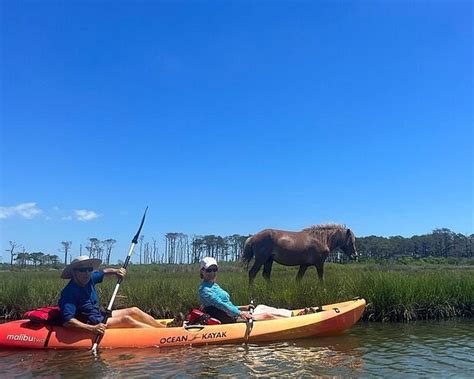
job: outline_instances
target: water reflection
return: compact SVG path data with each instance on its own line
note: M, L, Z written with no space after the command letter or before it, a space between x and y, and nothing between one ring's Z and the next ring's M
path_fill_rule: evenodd
M320 339L316 344L314 340L266 344L208 346L164 349L154 348L127 350L120 349L110 350L102 350L96 359L87 351L52 351L4 352L0 354L0 362L9 363L8 368L0 363L4 375L11 376L28 373L33 376L82 377L125 377L133 373L133 377L142 376L234 376L313 376L331 373L348 374L361 365L361 354L358 350L357 336L343 335L332 339Z
M291 376L300 377L329 376L412 376L467 376L474 367L474 323L468 319L457 322L428 322L412 324L359 324L348 333L336 337L317 339L300 340L269 344L232 345L158 349L160 348L102 350L97 358L87 351L0 351L0 376L5 377L24 376L33 377L99 377L103 378L130 377L191 377L198 376L245 377Z
M269 344L232 345L158 349L144 349L119 353L115 350L102 351L99 358L115 375L126 372L130 369L135 372L148 373L164 373L168 376L252 376L256 377L265 376L312 376L326 374L337 368L336 372L340 374L349 373L362 366L361 353L357 349L357 336L345 335L336 343L331 343L335 340L320 340L317 345L312 341L297 341Z
M457 320L453 321L421 322L406 324L391 324L391 328L383 324L366 324L364 328L359 327L358 334L365 340L361 349L366 367L364 371L374 375L380 375L380 367L385 375L398 376L402 373L410 377L423 375L441 377L453 376L458 377L471 377L470 373L474 368L474 322L470 320Z

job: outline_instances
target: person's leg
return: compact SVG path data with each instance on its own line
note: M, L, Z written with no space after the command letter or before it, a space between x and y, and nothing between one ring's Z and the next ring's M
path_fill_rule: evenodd
M152 327L158 327L156 328L167 327L162 324L151 316L136 307L129 308L117 310L112 311L112 317L121 317L128 316L132 318L136 321L140 323L145 324Z
M108 317L107 323L107 327L110 328L152 328L152 326L143 323L136 320L130 316L127 315L123 316L116 316L116 315L109 318Z
M262 313L260 314L252 315L252 316L255 321L263 320L267 320L281 318L284 316L279 316L268 313Z
M218 320L223 324L227 324L236 322L235 318L228 315L228 314L221 310L213 306L209 306L204 308L204 312L208 314L213 318L217 319Z

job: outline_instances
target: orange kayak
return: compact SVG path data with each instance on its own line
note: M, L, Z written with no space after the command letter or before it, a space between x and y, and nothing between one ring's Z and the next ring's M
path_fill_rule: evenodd
M242 343L246 341L247 323L235 323L231 324L192 326L145 329L132 328L108 329L105 334L100 344L100 348L123 348L164 347L211 344ZM259 321L255 321L248 337L248 342L277 341L309 337L335 335L343 332L352 326L360 319L365 308L366 302L363 298L324 306L322 311L293 317ZM94 334L65 328L60 326L38 325L26 320L19 320L11 322L0 324L0 348L57 349L90 349L94 341ZM160 320L164 323L172 320ZM295 310L294 314L301 310Z

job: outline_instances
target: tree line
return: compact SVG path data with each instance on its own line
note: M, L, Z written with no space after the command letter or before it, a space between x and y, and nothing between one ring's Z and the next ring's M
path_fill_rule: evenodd
M200 259L206 256L210 256L215 258L220 261L234 261L238 260L243 249L244 244L249 235L244 236L236 234L224 237L213 235L198 236L194 235L189 236L183 233L167 233L165 236L165 251L160 257L160 263L176 264L177 263L198 263Z
M356 238L356 247L358 252L362 259L393 259L403 257L411 257L416 259L429 257L458 258L474 258L474 234L468 235L464 235L460 233L456 233L446 228L440 228L432 230L432 233L424 235L415 235L409 238L399 236L385 237L372 236Z
M198 263L203 256L211 256L221 261L237 261L245 241L250 236L243 236L236 234L224 237L213 235L198 236L175 232L164 234L164 251L160 252L156 238L146 241L144 235L140 236L136 253L137 264L173 264ZM10 265L17 264L22 266L31 265L37 266L44 265L54 265L70 263L71 259L72 241L62 241L60 249L63 260L58 255L47 254L42 252L32 253L26 252L25 248L14 241L9 241L10 247L7 251L10 256ZM101 259L106 265L110 264L111 255L117 240L110 238L102 240L91 236L84 245L79 245L79 255L86 253L92 258ZM20 253L18 249L23 249Z
M53 254L41 252L27 252L25 247L14 241L9 241L10 247L6 250L10 256L10 265L17 264L21 266L33 265L34 267L44 265L58 266L57 265L70 263L72 259L71 255L72 241L62 241L60 250L65 259L61 260L57 254ZM89 256L93 258L98 258L104 261L105 264L109 264L112 250L116 242L116 239L107 239L102 241L96 238L89 238L88 242L85 246ZM82 255L82 243L80 246L80 255Z
M10 264L13 265L13 261L22 267L29 265L33 265L35 267L43 265L48 266L56 266L60 264L60 260L58 255L53 254L49 254L41 252L27 252L25 248L20 252L14 254L10 247L7 251L11 252L11 260ZM12 240L13 247L15 244Z
M372 259L396 259L402 257L420 258L435 257L474 258L474 234L466 235L454 232L446 228L434 229L430 234L412 236L408 238L399 236L386 237L372 236L356 238L356 247L361 260ZM164 235L164 251L160 252L157 240L146 241L144 236L140 237L136 254L139 264L181 264L198 263L203 256L211 256L220 261L238 261L248 235L235 234L228 236L207 235L201 236L175 232L171 232ZM27 252L25 248L11 240L10 247L7 251L10 255L10 264L41 266L42 265L57 265L71 262L72 241L62 241L60 251L64 258L60 259L58 255L39 252ZM106 265L110 264L111 255L117 240L110 238L103 240L93 237L88 239L84 247L90 257L101 259ZM344 262L348 259L341 252L329 256L328 260L334 262ZM83 244L79 248L79 254L83 255Z

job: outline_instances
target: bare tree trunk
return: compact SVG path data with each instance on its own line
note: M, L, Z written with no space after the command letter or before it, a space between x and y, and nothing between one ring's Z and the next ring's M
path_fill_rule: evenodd
M63 245L64 255L64 262L66 266L67 264L68 253L72 244L72 242L70 241L62 241L61 244Z
M153 246L152 259L152 263L155 264L157 263L157 258L158 248L156 242L156 241L153 237Z
M13 241L9 241L10 247L10 249L5 250L8 251L9 251L11 257L11 261L10 265L13 266L13 262L14 258L16 255L14 252L15 248L20 247L18 246L20 245Z
M116 242L116 240L114 239L108 238L110 239L105 240L102 242L105 247L106 257L106 264L109 265L110 263L110 258L113 247Z
M139 238L139 242L140 246L139 251L139 262L141 266L142 263L142 255L143 245L144 235L141 235Z
M168 264L172 264L175 263L177 257L176 256L176 243L178 236L181 233L167 233L165 236L167 243L166 245L167 249L166 253L167 253Z

